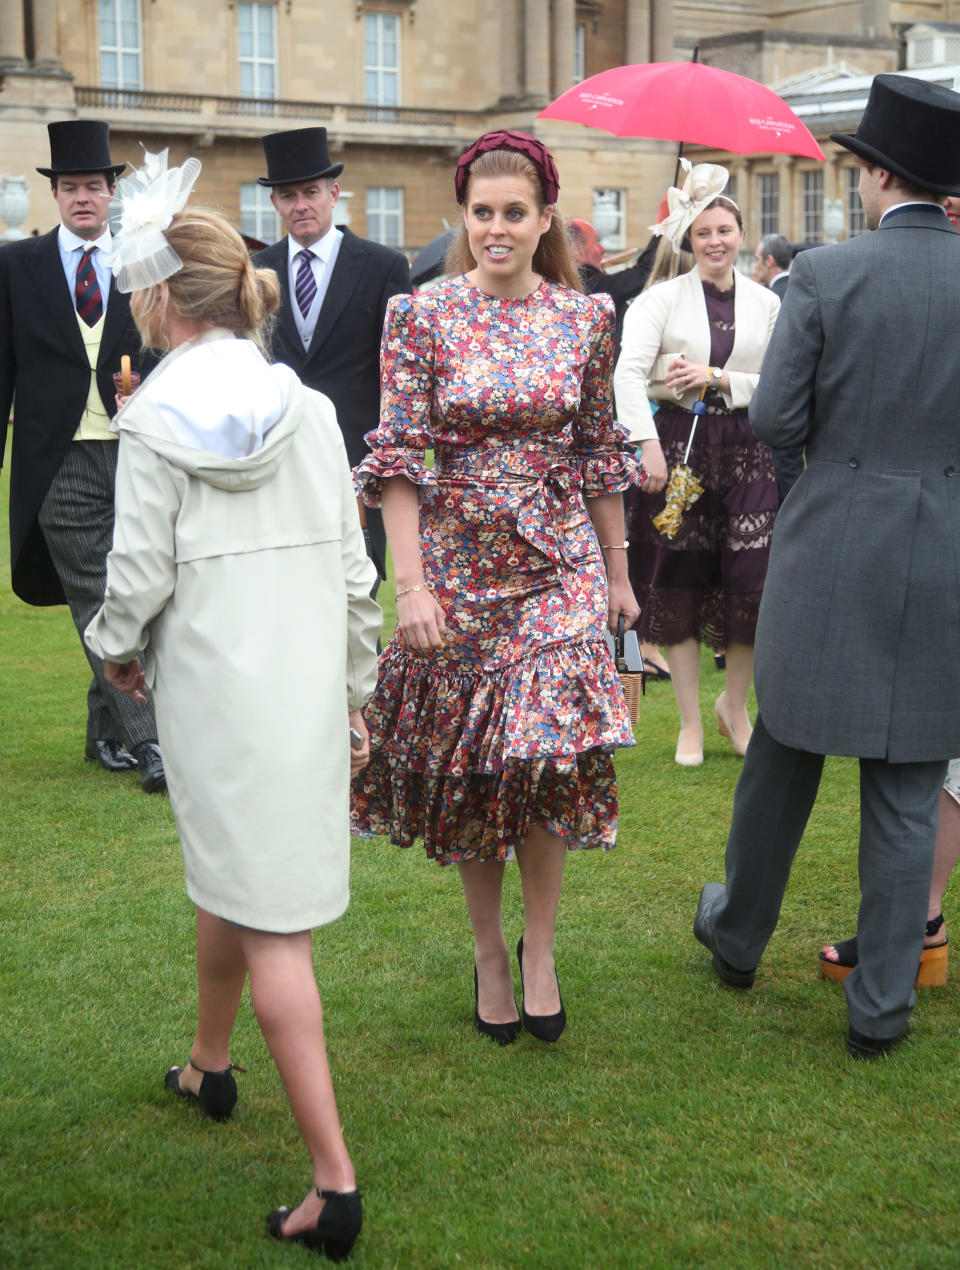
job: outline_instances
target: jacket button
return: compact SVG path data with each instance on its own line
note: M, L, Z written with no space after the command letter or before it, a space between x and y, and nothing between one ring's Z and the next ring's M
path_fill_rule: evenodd
M951 477L955 474L955 470L953 466L947 466L944 470L944 475L947 477Z
M849 460L848 466L852 469L855 469L859 467L859 460L854 457Z

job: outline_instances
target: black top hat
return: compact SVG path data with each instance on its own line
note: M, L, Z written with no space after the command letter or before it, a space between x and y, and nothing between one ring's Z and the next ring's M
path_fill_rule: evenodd
M284 131L266 135L261 139L267 161L268 175L257 179L258 184L265 186L282 185L323 178L336 178L343 170L343 163L331 164L327 142L327 131L325 127L311 127Z
M830 138L869 163L892 172L922 189L943 195L960 194L960 94L937 84L898 74L879 74L873 80L867 104L856 134L830 134Z
M104 172L115 178L125 169L126 163L115 164L111 159L109 151L109 124L93 120L65 120L48 123L48 129L51 157L51 167L35 169L41 174L51 178L57 175Z

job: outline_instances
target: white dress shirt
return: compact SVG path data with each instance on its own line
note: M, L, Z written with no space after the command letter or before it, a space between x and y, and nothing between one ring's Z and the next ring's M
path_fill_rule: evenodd
M61 223L58 232L58 246L61 260L72 301L76 308L75 288L77 271L81 262L82 251L94 246L99 249L93 253L92 262L101 293L103 310L105 315L109 295L112 272L110 261L110 253L113 240L108 226L96 241L81 238Z
M299 254L304 248L288 235L288 280L291 310L305 350L310 346L321 306L325 297L343 236L342 232L333 224L329 231L320 239L308 248L312 256L311 265L317 291L306 317L304 317L296 300L296 281L300 266Z

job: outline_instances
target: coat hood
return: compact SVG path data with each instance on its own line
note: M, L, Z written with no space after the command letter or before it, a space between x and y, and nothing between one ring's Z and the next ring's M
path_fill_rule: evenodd
M133 434L172 465L218 488L244 490L258 487L273 477L293 438L301 416L298 408L305 390L294 372L284 364L269 365L255 344L218 329L177 347L157 366L113 420L114 430Z

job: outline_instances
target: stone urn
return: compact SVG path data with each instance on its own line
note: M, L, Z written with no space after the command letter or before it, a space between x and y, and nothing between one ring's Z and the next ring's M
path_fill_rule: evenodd
M12 176L0 175L0 220L6 223L7 229L0 237L0 241L15 241L26 237L19 227L26 218L30 204L28 180L25 176Z

